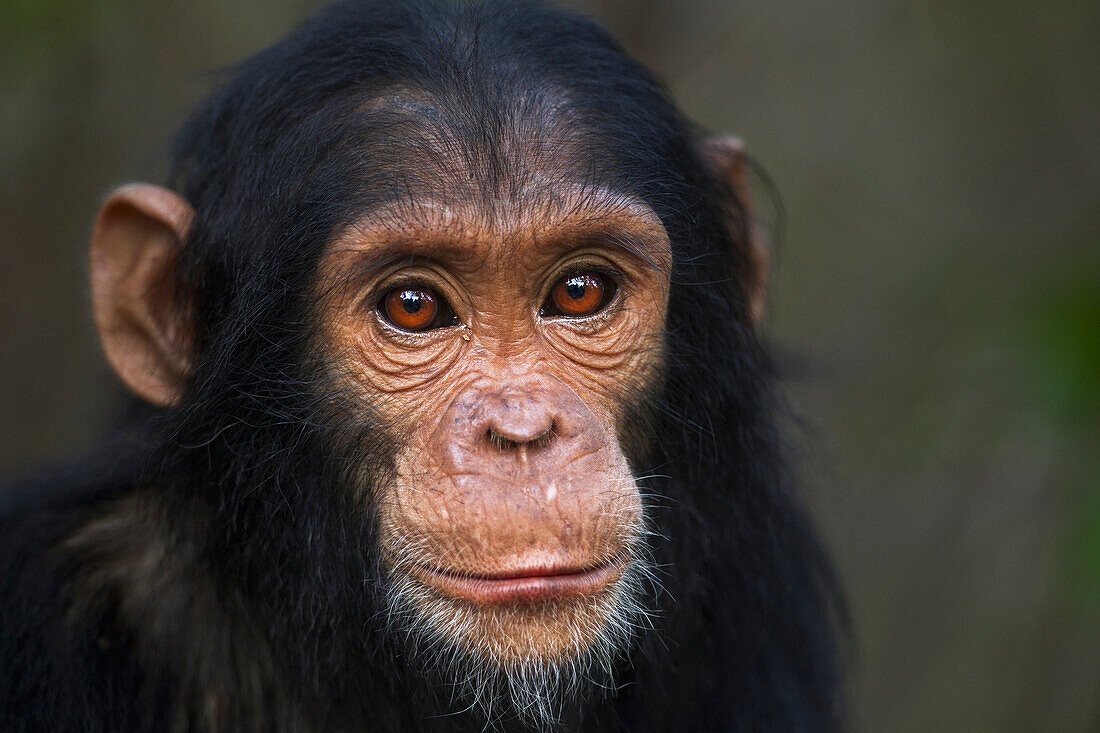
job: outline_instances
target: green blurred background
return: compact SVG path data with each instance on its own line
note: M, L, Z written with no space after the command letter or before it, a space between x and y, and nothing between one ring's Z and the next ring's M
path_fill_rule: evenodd
M592 0L573 4L599 18L665 80L688 114L710 129L740 134L776 183L786 211L766 329L796 365L788 389L815 431L806 489L848 591L856 633L850 683L859 731L1100 731L1100 72L1100 2L1027 2L678 0L674 2ZM84 249L97 205L111 186L131 179L162 180L165 142L219 69L277 39L315 4L298 0L166 0L5 0L0 5L0 338L0 474L8 476L42 459L87 447L104 426L119 390L99 352L89 313Z

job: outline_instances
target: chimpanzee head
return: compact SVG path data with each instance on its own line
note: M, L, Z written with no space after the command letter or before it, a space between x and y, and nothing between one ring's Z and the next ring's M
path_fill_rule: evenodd
M782 566L750 520L786 518L771 408L767 362L756 339L767 262L748 220L744 157L736 140L697 136L652 77L590 21L535 5L345 2L322 11L281 42L240 65L193 116L176 140L171 189L139 184L116 190L102 210L91 245L95 315L110 362L130 389L157 408L152 419L159 450L143 480L209 523L196 530L222 586L236 591L293 675L322 695L353 697L383 657L398 680L425 672L454 683L458 696L545 724L592 682L607 684L632 648L677 618L673 594L699 626L704 600L745 589L743 619L756 624L765 614L745 574Z

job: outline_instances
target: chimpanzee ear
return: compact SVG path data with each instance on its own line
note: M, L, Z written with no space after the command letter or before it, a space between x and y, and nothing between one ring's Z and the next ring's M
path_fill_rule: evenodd
M108 360L122 380L133 392L155 405L169 406L178 402L184 382L190 371L191 324L185 309L178 301L174 278L176 262L193 215L193 209L187 201L168 189L146 184L131 184L114 191L104 204L97 218L90 245L90 272L94 319Z
M746 275L744 284L748 297L750 315L755 326L762 320L765 305L770 265L770 251L763 233L754 220L746 156L743 142L738 138L730 136L717 136L705 139L702 144L702 153L704 161L711 171L729 186L741 203L741 210L727 212L728 221L731 228L742 228L742 215L749 217L748 228L749 236L747 257L750 271Z

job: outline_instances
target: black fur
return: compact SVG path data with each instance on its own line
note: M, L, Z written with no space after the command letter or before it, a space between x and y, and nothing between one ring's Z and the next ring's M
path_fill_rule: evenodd
M656 502L654 554L663 576L659 619L623 660L615 693L587 697L568 713L570 729L646 731L829 731L843 726L831 608L836 599L826 563L791 486L778 427L771 364L750 326L743 289L748 225L733 192L707 172L698 154L698 133L681 117L657 82L590 21L541 6L503 2L456 6L426 2L343 2L322 11L283 41L247 61L201 107L177 137L171 183L198 211L178 268L178 291L195 319L196 370L178 409L137 411L124 436L80 467L4 493L0 545L0 727L6 730L297 730L480 730L485 723L473 712L457 713L392 637L380 612L384 590L367 510L336 489L362 470L378 479L389 471L390 440L365 414L347 411L313 354L313 273L326 240L368 207L401 198L422 181L403 165L420 132L366 103L397 89L432 99L431 126L463 150L482 194L499 193L515 177L507 143L542 127L568 126L576 176L641 197L659 214L675 247L665 382L659 394L639 396L656 449L632 456Z

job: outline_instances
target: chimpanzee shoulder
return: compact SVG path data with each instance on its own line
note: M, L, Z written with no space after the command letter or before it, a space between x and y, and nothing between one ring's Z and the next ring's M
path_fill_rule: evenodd
M19 479L0 491L0 657L5 661L0 667L0 731L95 731L136 730L156 727L153 720L142 721L138 705L140 684L138 671L125 644L103 619L72 613L67 598L70 591L64 560L56 551L56 546L95 506L128 491L128 485L115 477L91 479L85 467L75 462Z

